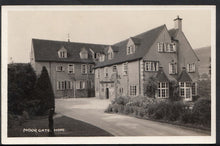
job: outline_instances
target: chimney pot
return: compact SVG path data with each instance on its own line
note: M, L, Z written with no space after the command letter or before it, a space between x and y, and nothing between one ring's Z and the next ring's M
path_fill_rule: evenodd
M178 17L180 16L178 14L177 18L174 19L174 28L177 29L182 30L182 18Z

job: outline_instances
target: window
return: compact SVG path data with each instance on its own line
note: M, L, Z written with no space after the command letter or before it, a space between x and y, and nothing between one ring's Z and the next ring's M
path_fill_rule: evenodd
M68 72L69 74L73 74L74 72L74 64L69 64L68 67Z
M125 63L121 66L123 66L123 75L127 75L128 73L128 63Z
M177 74L177 64L175 63L169 63L169 74Z
M56 71L59 72L63 72L65 70L63 66L56 66Z
M90 64L92 65L89 65L89 73L92 74L94 73L94 68L93 70L94 66L95 65Z
M88 65L85 64L81 65L81 72L82 74L86 74L87 72L87 66Z
M129 45L131 46L127 46L127 55L135 53L135 45Z
M108 53L108 58L109 60L113 59L113 52L111 51L109 52Z
M169 43L159 42L158 45L158 52L176 52L176 47L175 43Z
M192 98L192 88L190 87L192 87L190 82L179 82L180 90L179 96L180 94L180 96L185 98L187 100L191 100Z
M57 81L57 90L65 90L72 89L72 82L70 81Z
M85 89L85 81L76 81L76 89Z
M82 50L80 53L80 58L83 59L88 59L88 54L87 50L83 49Z
M148 61L146 62L145 63L145 71L158 71L158 68L159 62L153 61Z
M130 86L130 95L132 96L136 96L137 90L136 86Z
M123 88L119 88L119 93L122 94L123 94Z
M162 42L158 43L158 52L164 52L164 48L162 47L164 47Z
M169 96L168 83L166 82L159 82L158 85L158 97L161 98L168 98Z
M105 60L105 55L103 54L101 54L99 58L99 61L102 62Z
M192 96L196 96L197 94L197 83L192 83Z
M67 58L67 52L65 51L59 51L58 54L59 58Z
M191 73L194 72L195 72L195 63L191 63L193 64L187 64L187 72Z
M94 58L99 58L100 54L101 53L95 53L94 56Z
M113 72L116 72L117 70L117 66L115 64L113 67Z
M100 69L97 69L97 78L100 78Z
M104 69L104 73L105 77L108 77L108 67L105 67Z

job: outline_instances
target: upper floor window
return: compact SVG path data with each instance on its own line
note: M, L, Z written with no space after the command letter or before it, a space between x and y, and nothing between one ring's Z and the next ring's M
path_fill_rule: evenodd
M118 71L117 70L117 66L115 64L113 67L112 65L113 71L114 72Z
M145 62L145 71L158 71L159 66L158 68L159 65L159 62L157 61L149 61Z
M87 65L86 64L82 64L81 67L81 72L82 74L86 74L87 72Z
M82 50L80 53L80 58L83 59L88 59L88 54L87 50L83 49Z
M66 69L62 66L56 66L56 71L61 72L62 72Z
M99 61L102 62L105 60L105 55L103 54L101 54L99 58Z
M169 74L177 74L177 63L169 63Z
M135 45L130 45L128 46L127 47L127 55L135 53Z
M193 64L187 64L187 72L191 73L194 72L195 72L195 63L191 63Z
M169 86L167 82L159 82L158 85L158 97L161 98L167 98L169 94L168 86Z
M74 64L68 64L68 72L69 74L73 74L74 72Z
M123 65L123 75L127 75L128 73L128 63L123 63L122 67Z
M89 66L89 72L90 74L94 73L94 66L95 65L91 64Z
M113 52L108 52L108 58L109 60L113 59Z
M95 53L94 56L95 60L97 58L99 58L100 54L101 53Z
M67 52L63 50L60 50L58 53L59 58L67 58Z
M108 77L108 67L105 67L104 69L104 73L105 77Z
M169 43L159 42L158 45L158 52L176 52L176 47L175 43Z
M100 78L100 69L98 69L96 70L97 74L97 78Z

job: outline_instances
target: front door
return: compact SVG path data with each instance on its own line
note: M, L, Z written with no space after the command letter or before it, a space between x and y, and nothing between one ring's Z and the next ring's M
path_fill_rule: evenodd
M106 88L106 99L109 99L109 88Z

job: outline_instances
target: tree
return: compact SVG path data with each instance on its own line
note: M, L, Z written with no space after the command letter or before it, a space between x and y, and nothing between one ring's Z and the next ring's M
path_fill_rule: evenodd
M23 110L27 110L28 112L27 106L28 108L28 103L31 99L34 88L36 81L36 75L33 69L30 64L20 63L11 63L13 64L8 64L8 110L10 113L17 114L22 114Z
M52 88L52 87L49 76L47 70L45 66L43 66L41 74L37 81L35 89L35 99L41 100L40 101L38 106L39 106L37 113L38 115L42 115L49 112L47 111L51 108L55 108L55 104L54 95Z

